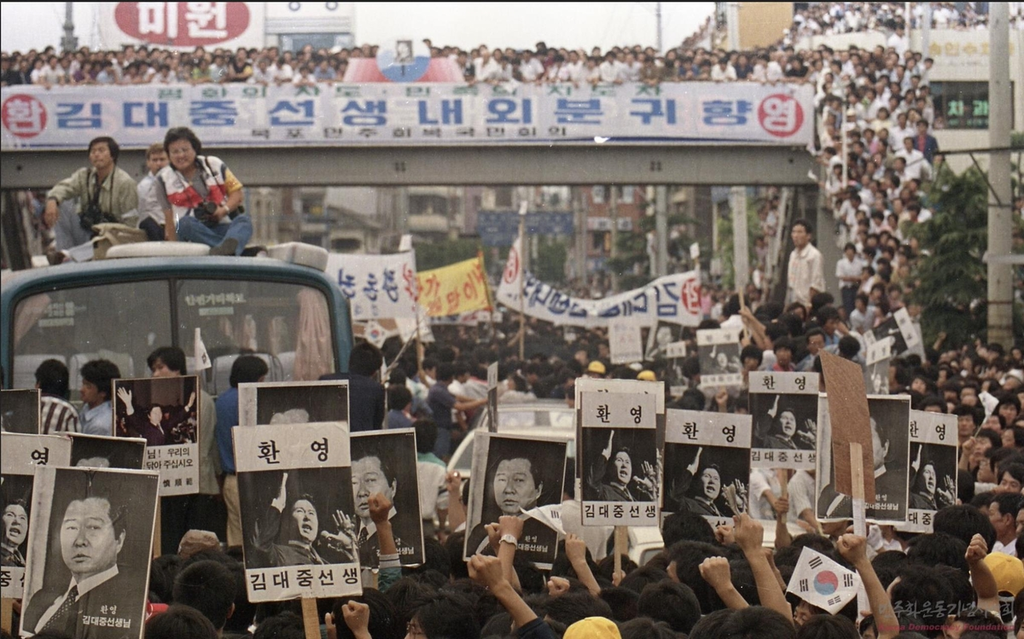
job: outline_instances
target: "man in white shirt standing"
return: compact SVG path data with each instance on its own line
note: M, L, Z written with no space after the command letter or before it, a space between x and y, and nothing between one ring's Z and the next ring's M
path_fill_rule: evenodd
M162 142L155 142L147 149L146 162L148 173L139 183L137 187L138 200L139 228L145 231L149 241L161 241L165 240L164 227L164 214L156 193L156 174L168 164L168 158Z
M545 71L543 65L538 59L534 57L531 50L527 49L522 52L522 57L519 66L521 76L524 83L535 83L543 77Z
M906 165L904 172L905 179L930 180L932 176L932 171L931 166L928 162L923 153L914 148L913 139L909 137L903 139L904 149L896 155L905 159Z
M730 65L727 57L724 56L719 59L717 64L712 67L711 74L711 80L715 82L733 82L737 80L736 72L734 67Z
M794 246L789 258L788 269L788 280L787 303L798 302L808 307L811 305L811 299L815 294L825 291L825 284L822 259L822 255L811 243L813 232L813 226L806 220L801 218L793 222L791 228L791 236Z
M840 283L843 307L848 318L854 310L856 295L861 282L861 273L865 264L857 255L856 246L852 243L847 243L844 248L844 257L839 260L836 265L836 276Z

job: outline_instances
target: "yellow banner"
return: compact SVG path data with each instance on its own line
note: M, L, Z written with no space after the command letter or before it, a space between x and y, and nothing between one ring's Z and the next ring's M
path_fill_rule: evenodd
M430 317L442 317L491 308L490 296L482 258L478 257L436 269L419 272L417 276L419 291L419 302Z

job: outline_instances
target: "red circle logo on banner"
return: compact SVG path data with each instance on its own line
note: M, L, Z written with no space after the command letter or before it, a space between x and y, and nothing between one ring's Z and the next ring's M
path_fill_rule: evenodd
M518 252L514 246L510 248L508 261L503 278L506 284L510 284L514 282L520 271L520 261Z
M681 287L680 296L680 305L685 313L691 315L695 314L700 316L700 282L695 278L685 281Z
M763 129L770 134L777 137L790 137L800 130L804 120L803 108L797 100L791 96L780 93L771 95L762 100L758 108L758 119Z
M44 104L30 94L15 94L6 99L0 108L0 120L5 128L13 135L20 138L32 138L42 133L46 126L47 120L47 112Z

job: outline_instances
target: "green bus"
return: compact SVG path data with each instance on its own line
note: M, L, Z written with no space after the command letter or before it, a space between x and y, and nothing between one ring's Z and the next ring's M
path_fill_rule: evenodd
M118 365L123 378L148 377L147 356L158 347L172 345L184 349L190 374L195 374L194 347L198 328L212 365L200 374L207 392L215 396L228 388L231 365L240 353L252 353L268 361L268 381L312 381L327 373L346 372L353 338L348 304L338 287L320 269L269 257L187 257L137 257L68 264L6 273L2 281L0 351L4 388L34 388L34 372L42 361L53 358L64 362L69 369L71 400L78 400L81 366L91 359L107 359Z

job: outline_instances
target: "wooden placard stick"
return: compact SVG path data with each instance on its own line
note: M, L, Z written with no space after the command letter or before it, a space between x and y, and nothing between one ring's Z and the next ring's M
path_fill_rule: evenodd
M783 499L788 499L788 473L786 469L776 469L776 475L780 483L780 497ZM787 512L777 514L777 520L785 524L787 520Z
M614 526L614 574L622 571L622 555L628 554L628 527L622 526Z
M861 462L863 453L861 444L857 442L850 442L850 451L851 476L852 484L852 510L854 534L866 538L865 509L864 473L864 467Z
M152 554L155 559L162 554L162 536L161 532L162 524L161 517L162 505L162 498L158 497L157 502L154 531Z
M303 621L304 631L306 639L320 639L320 623L317 606L317 599L310 597L303 597L301 600Z
M12 627L13 621L13 607L14 599L5 597L0 600L0 629L13 635L13 631Z

